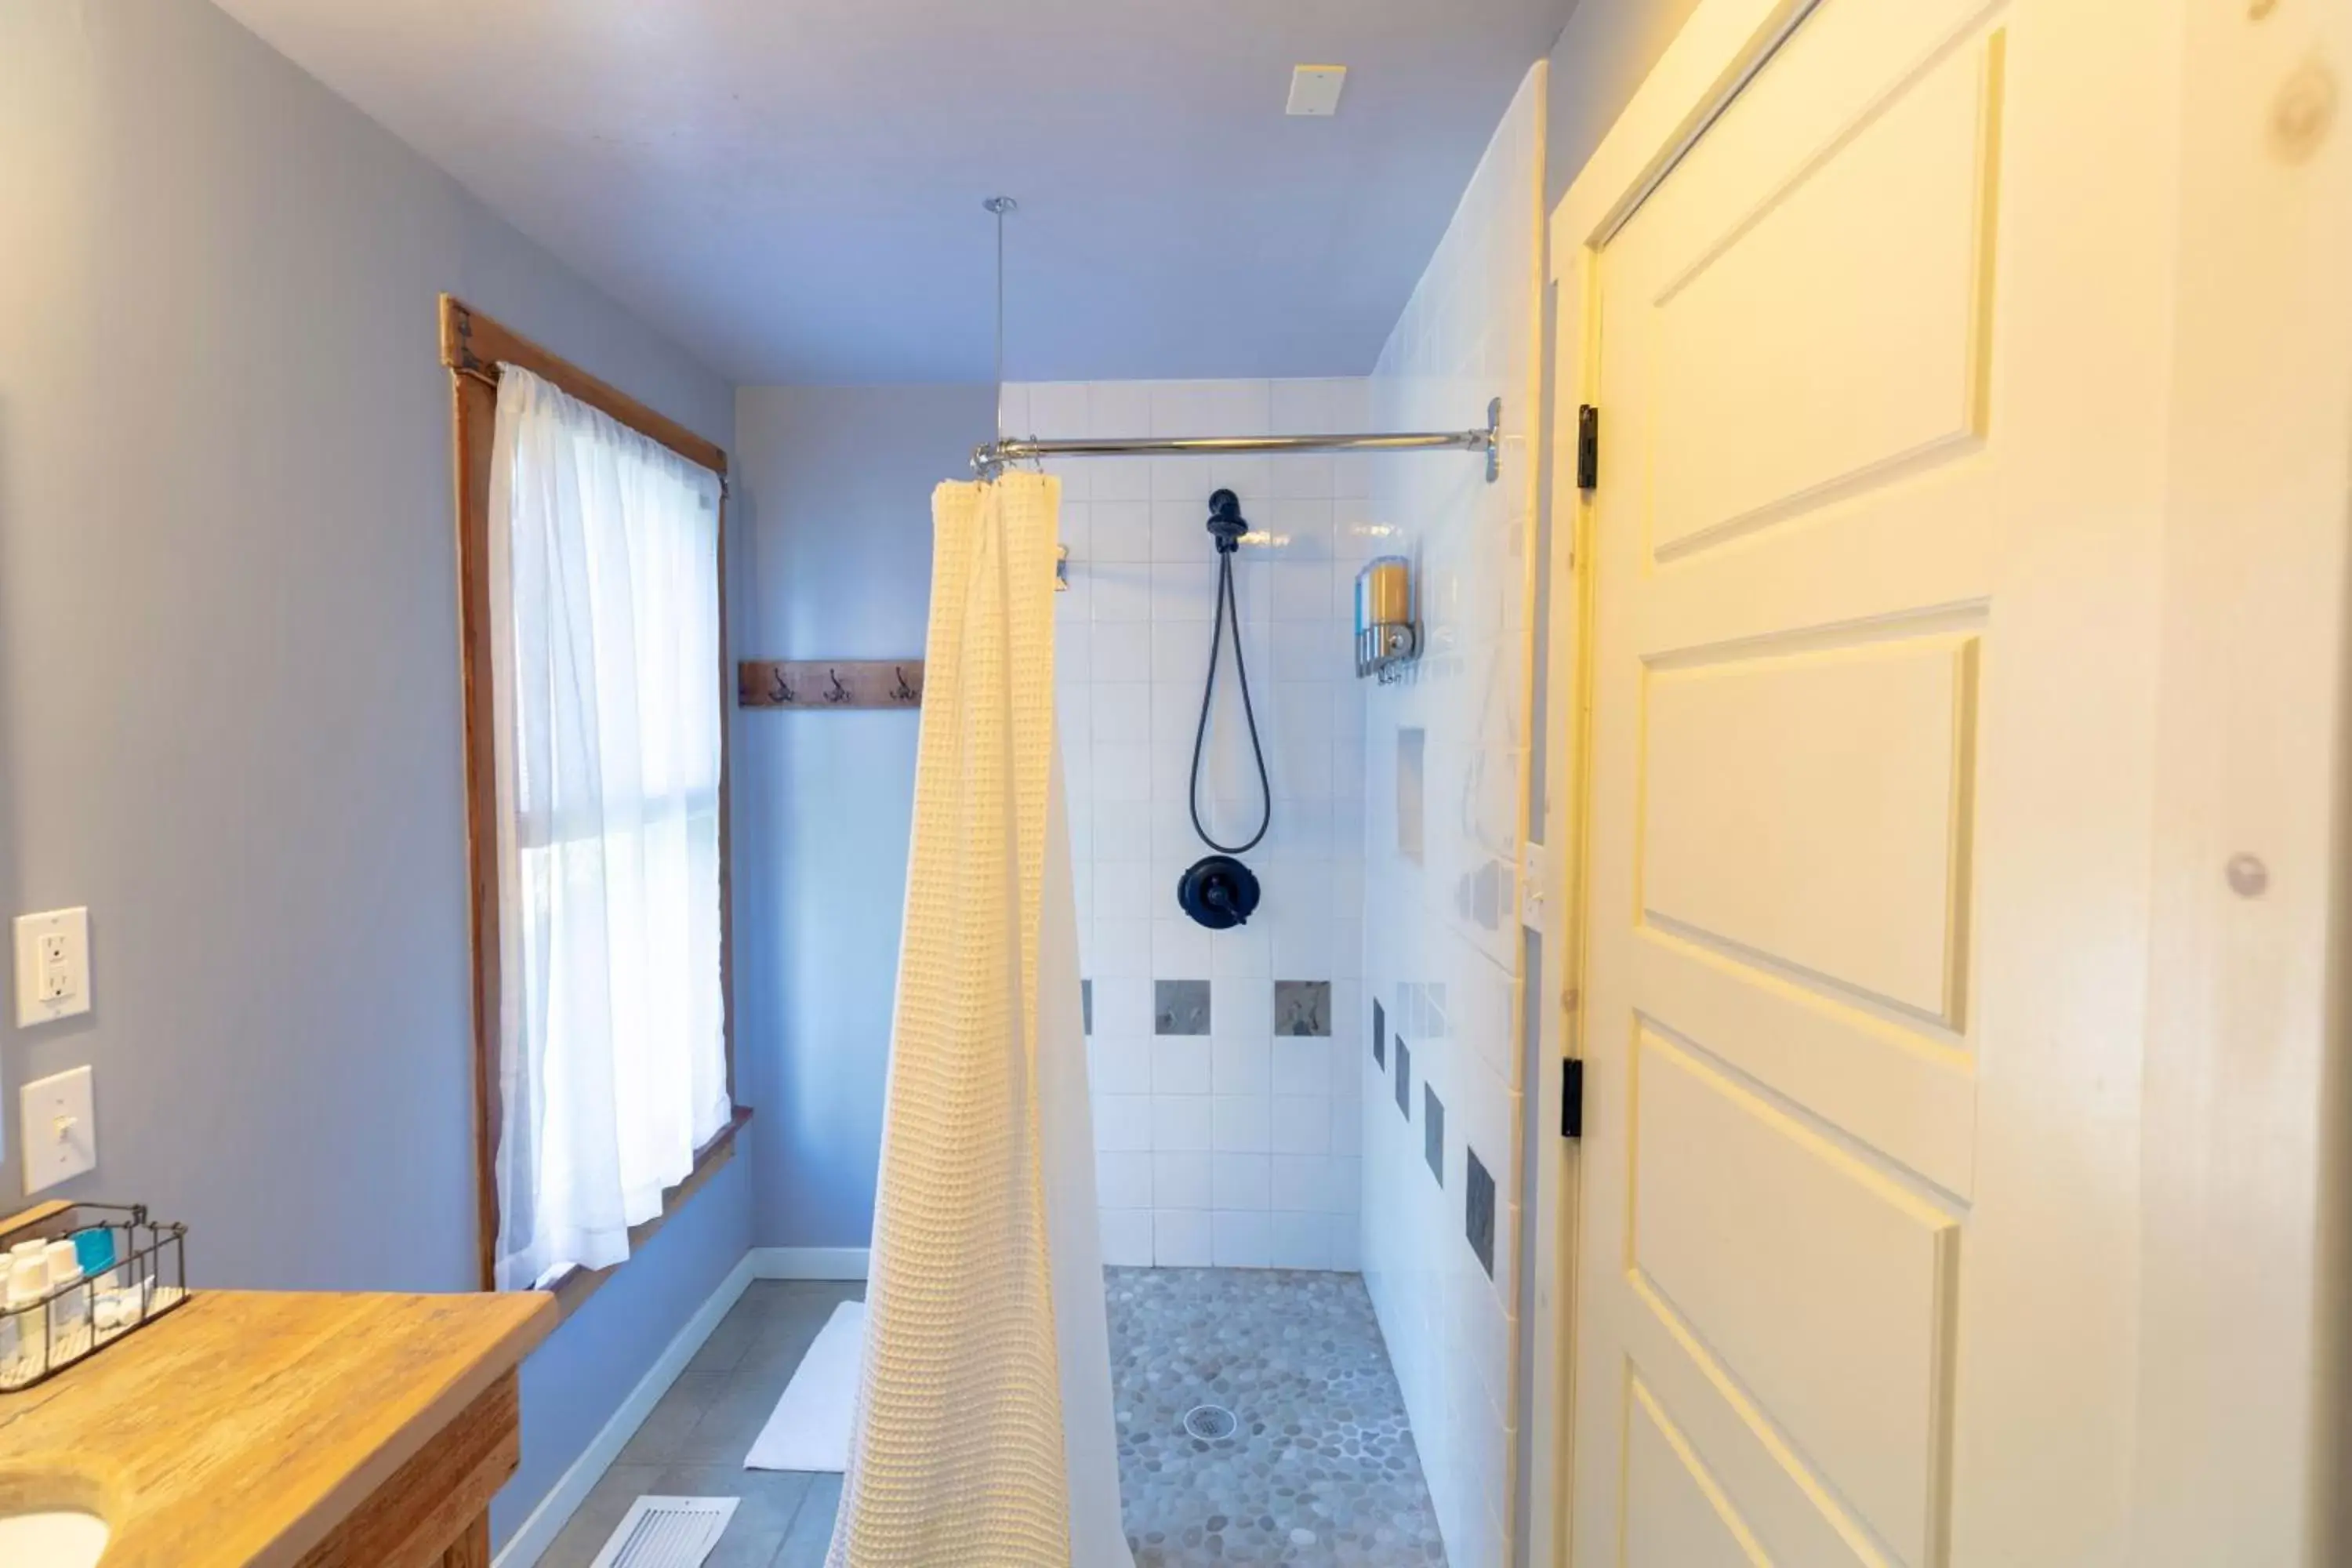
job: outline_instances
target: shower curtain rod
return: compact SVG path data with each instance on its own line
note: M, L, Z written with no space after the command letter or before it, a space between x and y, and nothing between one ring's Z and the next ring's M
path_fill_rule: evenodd
M1491 483L1498 478L1500 398L1490 401L1485 428L1449 432L1348 434L1295 436L1045 439L1004 437L975 447L971 462L976 472L991 478L1009 463L1062 457L1237 455L1337 451L1398 451L1458 449L1486 454L1486 479Z

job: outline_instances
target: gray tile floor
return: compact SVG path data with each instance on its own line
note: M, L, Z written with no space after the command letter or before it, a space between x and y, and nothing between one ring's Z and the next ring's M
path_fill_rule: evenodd
M1107 1269L1123 1505L1139 1568L1288 1563L1391 1568L1444 1563L1436 1525L1393 1375L1360 1276L1262 1270ZM863 1294L862 1283L755 1281L624 1449L542 1560L545 1568L587 1568L635 1499L643 1493L737 1496L743 1500L708 1568L822 1568L830 1538L841 1478L744 1470L741 1460L809 1345L839 1302ZM1183 1415L1203 1402L1231 1408L1240 1423L1233 1437L1205 1443L1182 1432Z
M589 1495L541 1562L545 1568L587 1568L639 1495L736 1496L743 1500L706 1568L823 1568L841 1484L837 1475L746 1470L741 1463L807 1348L840 1301L863 1296L863 1283L755 1281L703 1346Z

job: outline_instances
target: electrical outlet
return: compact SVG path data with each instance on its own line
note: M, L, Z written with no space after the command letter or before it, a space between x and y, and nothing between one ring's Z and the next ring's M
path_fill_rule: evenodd
M37 948L37 999L46 1005L61 1003L72 995L76 988L71 972L67 940L62 933L51 932L39 935Z
M36 1193L95 1169L98 1161L92 1070L87 1064L26 1085L20 1093L20 1135L23 1151L25 1193Z
M88 956L88 912L85 907L18 916L15 921L16 1019L19 1027L26 1027L89 1012L91 1006Z

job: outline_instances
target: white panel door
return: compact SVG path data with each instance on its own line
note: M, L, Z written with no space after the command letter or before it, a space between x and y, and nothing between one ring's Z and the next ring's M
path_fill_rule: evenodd
M1580 268L1583 382L1601 410L1600 478L1588 526L1592 602L1581 1189L1572 1534L1579 1564L2084 1564L2120 1561L2129 1492L2141 1044L2147 981L2170 170L2179 11L2163 0L1822 0L1678 156L1653 150L1664 173Z

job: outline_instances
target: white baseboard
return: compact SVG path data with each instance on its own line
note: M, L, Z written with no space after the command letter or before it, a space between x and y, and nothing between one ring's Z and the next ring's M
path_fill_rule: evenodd
M747 1258L755 1279L769 1279L861 1280L868 1278L869 1249L865 1247L787 1247L753 1248Z
M604 1426L494 1559L493 1568L533 1568L625 1445L707 1340L759 1274L755 1267L757 1252L744 1257L683 1327Z

